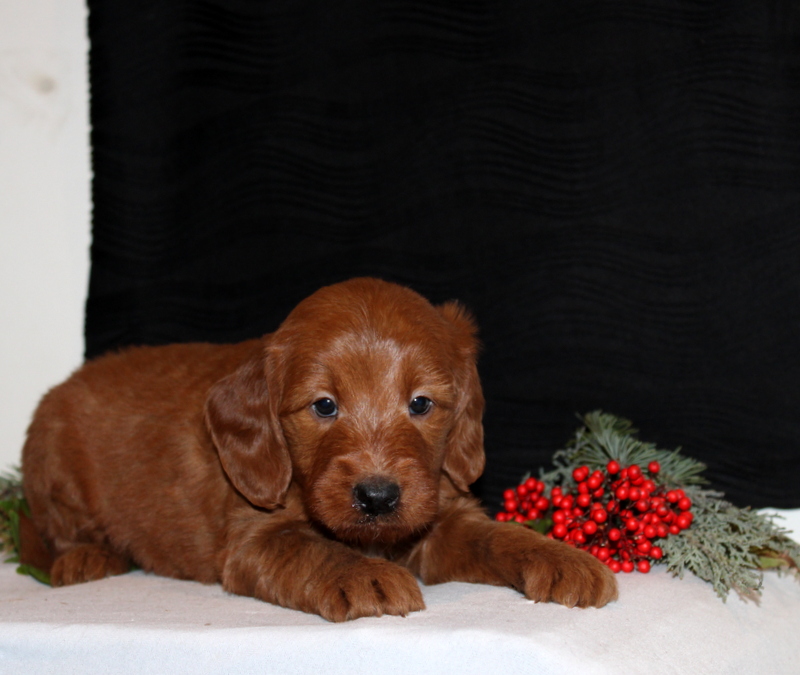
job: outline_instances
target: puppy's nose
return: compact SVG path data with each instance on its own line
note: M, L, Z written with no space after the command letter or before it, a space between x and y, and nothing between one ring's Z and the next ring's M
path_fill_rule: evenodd
M385 515L394 511L399 501L401 491L399 485L389 479L376 478L358 484L353 488L354 504L360 511L369 516Z

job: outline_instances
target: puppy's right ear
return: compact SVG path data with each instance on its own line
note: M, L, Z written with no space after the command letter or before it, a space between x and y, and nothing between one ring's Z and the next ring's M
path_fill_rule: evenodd
M271 365L264 356L244 363L238 370L214 384L210 390L205 405L205 419L225 471L234 486L254 505L269 509L276 508L282 504L291 479L291 461L277 415L276 391L269 391Z

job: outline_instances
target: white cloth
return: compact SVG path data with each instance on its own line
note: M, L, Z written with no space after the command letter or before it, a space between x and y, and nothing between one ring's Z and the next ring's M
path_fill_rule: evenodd
M633 672L656 674L796 675L800 673L800 581L791 575L766 574L760 603L745 602L733 593L724 604L709 585L688 574L680 581L657 566L648 574L619 574L620 600L602 609L569 609L553 604L535 604L509 589L458 583L423 588L427 610L404 617L365 618L342 624L331 624L315 616L277 607L249 598L226 595L218 586L173 580L137 572L96 582L55 589L16 574L14 564L0 565L0 674L78 673L153 674L171 673L301 674L328 675L457 673L594 674ZM799 509L787 515L800 526Z

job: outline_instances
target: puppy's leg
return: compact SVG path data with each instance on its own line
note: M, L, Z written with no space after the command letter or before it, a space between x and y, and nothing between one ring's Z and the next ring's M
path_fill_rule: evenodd
M427 584L460 581L510 586L534 601L552 601L571 607L603 606L617 597L616 581L611 570L587 553L553 540L520 525L491 521L471 498L458 497L446 508L433 530L410 554L406 564Z
M101 579L105 577L126 573L130 568L129 561L103 546L95 544L78 544L56 557L50 572L51 583L54 587L74 584Z
M257 598L286 607L318 614L330 621L343 621L366 616L401 615L424 609L424 602L417 582L407 569L382 558L369 558L341 543L323 537L302 521L275 521L274 516L233 527L223 565L222 584L227 591Z

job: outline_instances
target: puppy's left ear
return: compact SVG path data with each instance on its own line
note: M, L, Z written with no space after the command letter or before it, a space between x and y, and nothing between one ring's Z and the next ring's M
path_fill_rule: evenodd
M274 370L275 365L269 357L261 356L244 363L233 373L214 384L210 390L205 405L206 423L218 452L223 468L236 489L254 505L272 510L282 504L291 479L292 469L290 457L277 415L278 388L275 384Z
M453 345L460 362L457 367L456 376L456 384L458 395L455 423L449 435L444 461L443 468L458 489L466 492L471 484L482 474L485 464L482 420L484 409L484 401L476 364L479 347L477 336L477 327L471 315L458 302L449 302L437 308L441 315L447 322L452 335Z

